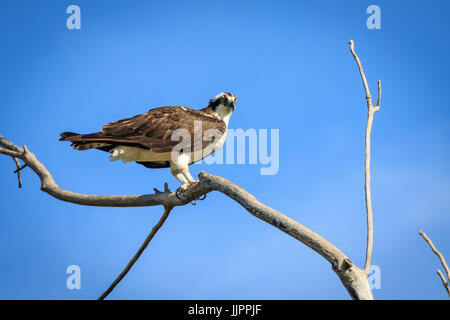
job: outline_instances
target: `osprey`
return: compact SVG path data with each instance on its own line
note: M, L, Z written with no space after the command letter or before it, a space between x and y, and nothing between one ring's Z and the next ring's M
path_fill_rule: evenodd
M79 134L71 132L62 132L60 141L70 141L75 150L97 149L111 153L110 161L122 160L124 162L134 161L148 168L165 168L170 167L172 175L176 177L182 184L181 189L187 188L191 183L195 182L188 169L189 165L202 159L213 153L222 146L226 138L228 122L235 107L236 98L232 93L223 92L211 99L207 107L197 110L182 106L169 106L154 108L143 114L109 123L103 126L100 132L88 134Z

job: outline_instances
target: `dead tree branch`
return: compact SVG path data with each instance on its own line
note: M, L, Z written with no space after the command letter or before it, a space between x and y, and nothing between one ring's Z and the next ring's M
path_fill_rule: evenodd
M350 50L357 63L359 69L366 95L368 114L365 137L365 198L366 204L367 226L367 235L366 258L363 271L368 275L371 264L373 247L373 218L371 194L370 179L370 167L371 149L370 145L371 141L371 132L373 121L373 114L380 109L381 91L381 83L378 79L378 98L377 105L373 107L371 93L363 70L361 62L354 49L354 44L353 40L350 40Z
M15 163L17 168L14 172L15 173L17 173L18 181L18 187L21 188L22 186L21 176L20 172L24 167L23 165L21 168L20 163L17 158L13 157L11 158L13 159Z
M170 213L172 209L171 207L165 207L163 215L158 222L153 228L139 249L133 257L129 262L125 268L114 281L109 287L97 300L104 300L112 291L117 285L125 276L127 274L134 264L139 258L155 235L163 225Z
M0 146L6 149L0 148L0 154L3 154L20 159L37 174L41 181L41 190L59 200L81 205L111 207L137 207L161 205L172 207L184 205L211 191L206 183L200 184L196 184L183 193L184 198L180 200L174 193L170 192L167 188L162 192L155 189L155 194L118 196L110 195L89 195L72 192L61 188L54 181L50 173L41 162L38 161L35 155L28 150L26 146L20 148L0 135Z
M437 273L441 280L450 298L450 287L449 283L450 277L450 270L446 262L444 257L436 248L433 243L429 238L423 231L419 231L419 233L428 244L433 252L437 255L445 271L447 276L447 281L441 271L442 270L437 269Z
M277 211L263 204L248 192L224 178L202 172L199 176L199 181L183 192L183 198L179 200L174 192L170 192L166 186L163 192L156 190L154 194L126 196L87 195L64 190L57 185L44 165L25 147L21 148L4 138L0 136L0 146L10 149L5 154L19 158L38 175L41 181L41 190L59 200L82 205L117 207L136 207L162 205L167 208L171 208L184 205L212 191L218 191L236 201L254 216L268 223L296 239L309 247L326 259L330 264L353 299L373 299L372 293L368 283L366 274L356 266L352 262L346 255L328 241L316 233L299 223ZM133 258L130 264L130 268L135 261ZM143 253L139 250L138 254Z

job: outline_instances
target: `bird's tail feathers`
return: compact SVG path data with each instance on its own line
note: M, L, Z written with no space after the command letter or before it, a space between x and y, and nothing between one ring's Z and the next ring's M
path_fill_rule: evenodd
M72 132L64 132L59 135L61 136L60 141L68 141L72 142L71 145L74 149L79 150L86 150L96 148L104 148L110 146L108 143L104 143L97 141L95 141L99 134L98 133L86 135L76 133ZM105 148L108 149L110 148ZM108 150L103 150L106 151Z
M70 141L69 138L72 137L76 136L80 136L80 134L72 132L62 132L64 133L60 133L61 139L60 137L59 141Z

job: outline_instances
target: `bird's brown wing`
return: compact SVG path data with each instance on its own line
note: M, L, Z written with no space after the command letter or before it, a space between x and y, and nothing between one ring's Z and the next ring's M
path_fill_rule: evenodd
M112 146L123 145L134 146L151 150L154 152L171 152L173 148L183 140L184 144L183 149L188 147L192 150L196 151L204 148L212 142L212 140L220 138L226 131L226 125L222 120L201 111L179 106L172 106L168 107L161 107L153 109L143 114L109 123L102 127L101 131L96 133L84 135L80 135L68 132L61 134L62 138L59 140L71 141L75 147L85 144L97 142L98 143L106 143ZM195 143L194 138L194 128L199 137L201 133L201 143ZM186 141L186 134L190 137L190 141ZM190 146L185 144L190 142Z

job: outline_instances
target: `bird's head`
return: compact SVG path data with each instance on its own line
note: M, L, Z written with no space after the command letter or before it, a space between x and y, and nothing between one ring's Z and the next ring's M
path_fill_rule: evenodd
M209 102L209 106L211 107L214 112L219 112L218 109L223 109L224 112L226 109L230 109L227 111L231 112L234 111L236 101L236 97L232 94L227 92L223 92L212 98Z
M215 114L224 121L228 124L229 119L231 115L234 110L236 101L236 97L232 94L227 92L222 92L210 100L208 107L210 107Z

